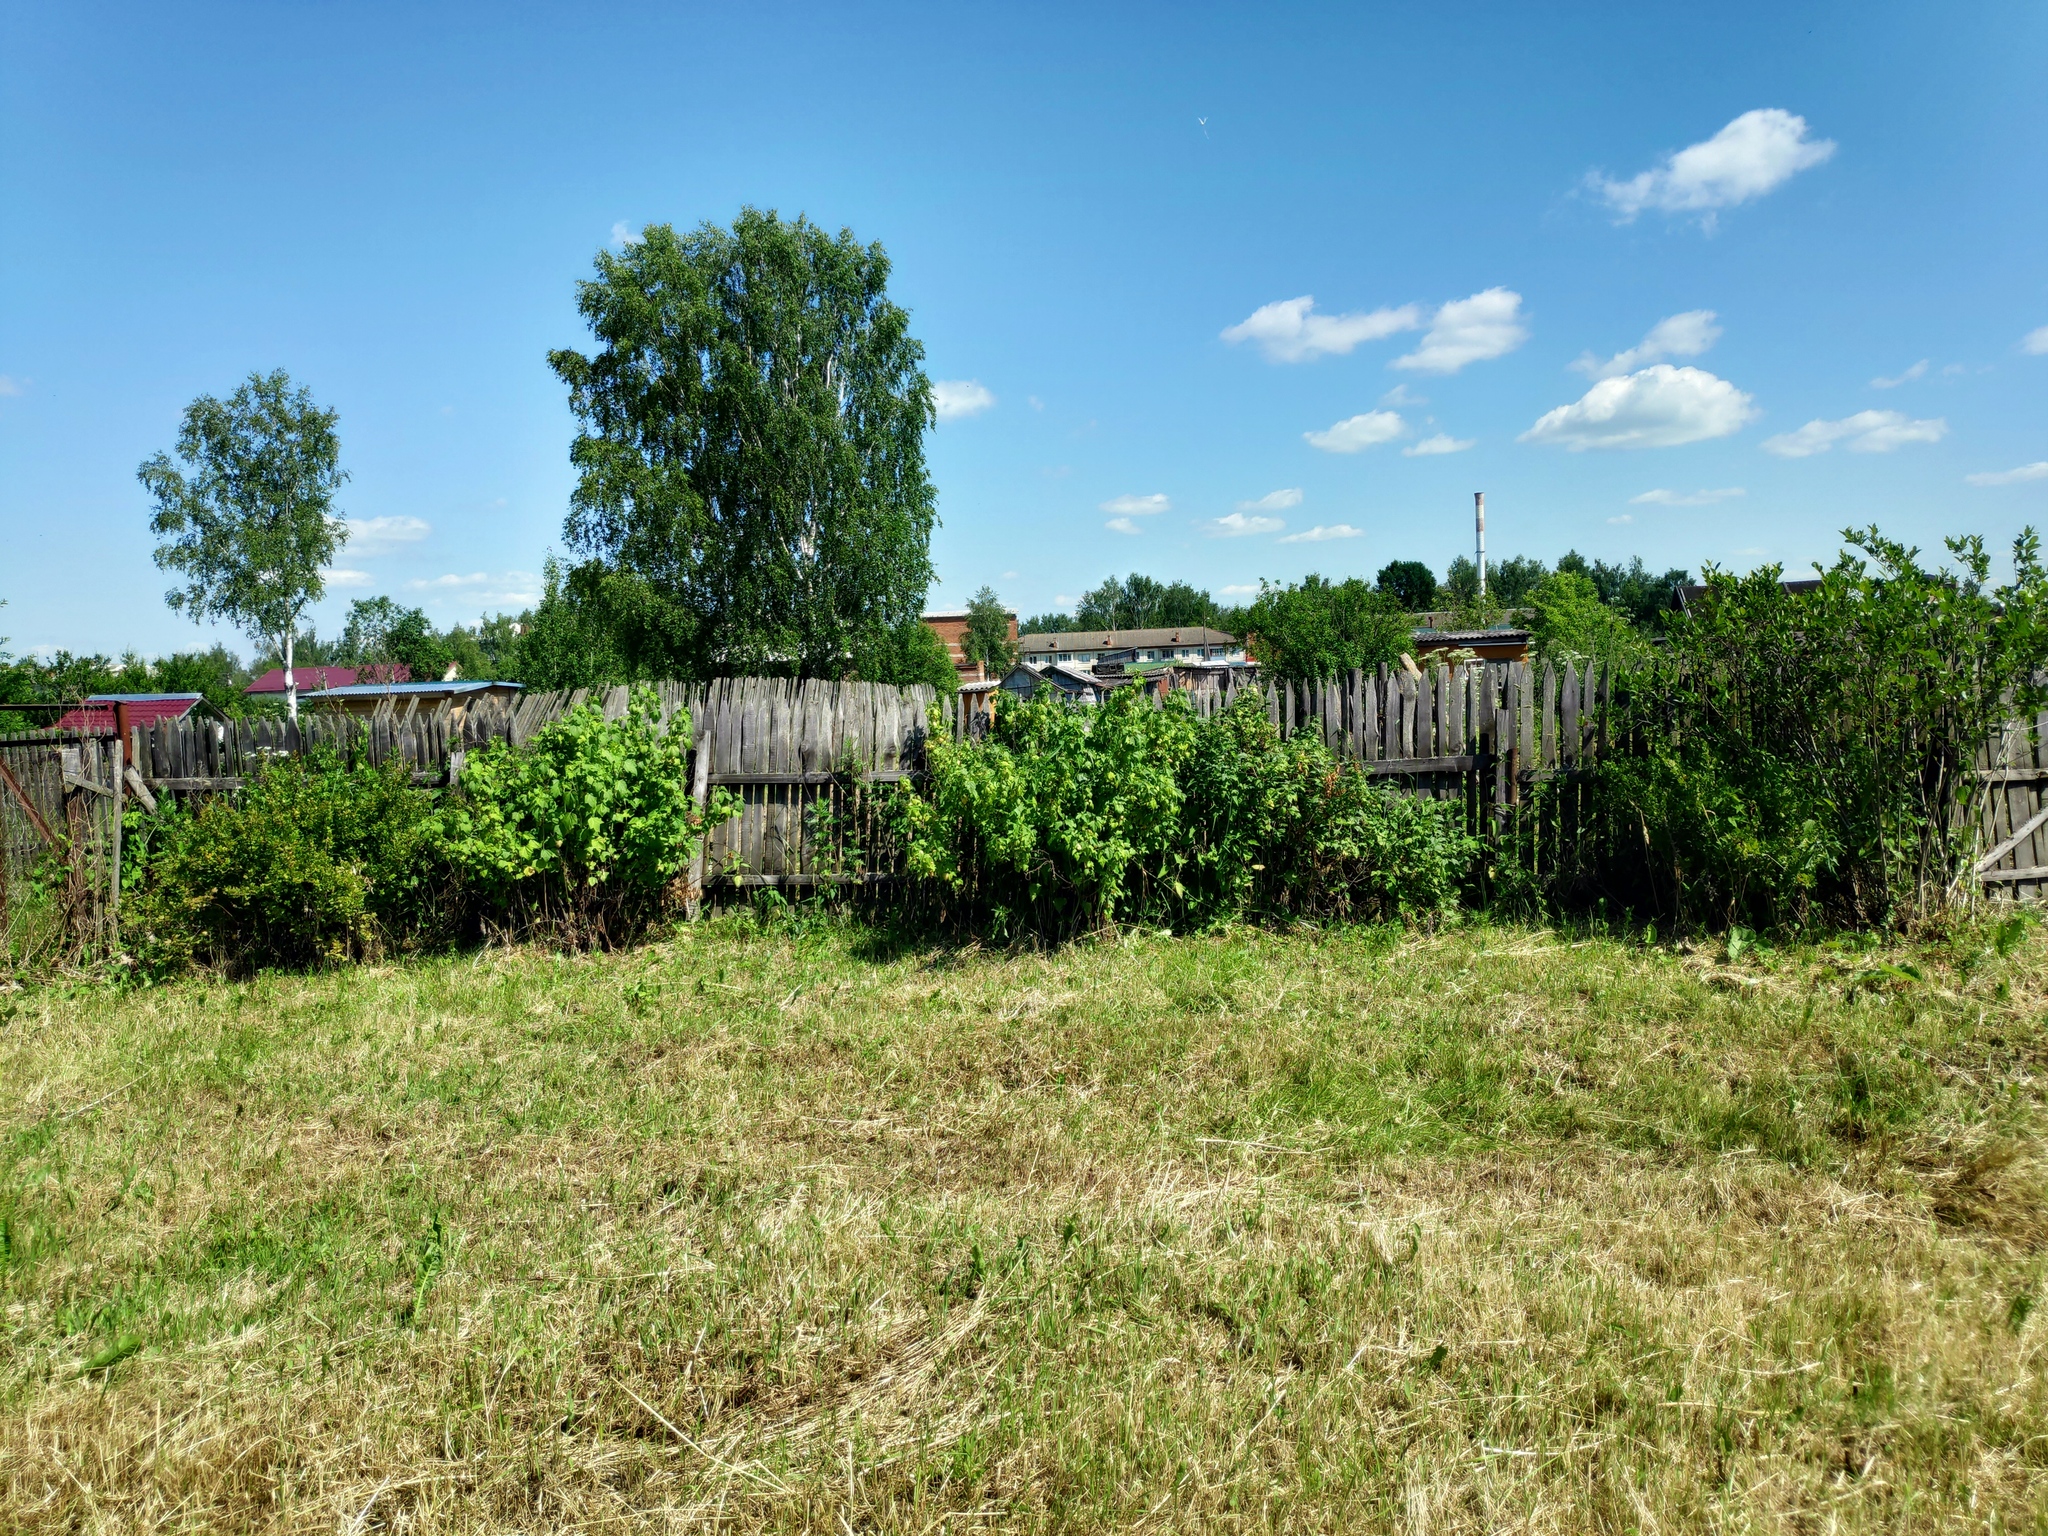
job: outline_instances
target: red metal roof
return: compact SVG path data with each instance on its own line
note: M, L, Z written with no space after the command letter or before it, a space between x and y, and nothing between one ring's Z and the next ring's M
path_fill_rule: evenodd
M363 683L391 683L412 681L409 666L402 664L379 664L362 668L297 666L293 670L301 694ZM283 694L286 690L284 668L278 667L265 672L244 688L246 694Z
M148 726L160 719L182 719L202 700L203 694L140 694L94 695L61 716L51 728L61 730L77 730L112 734L116 728L116 705L125 707L129 726Z

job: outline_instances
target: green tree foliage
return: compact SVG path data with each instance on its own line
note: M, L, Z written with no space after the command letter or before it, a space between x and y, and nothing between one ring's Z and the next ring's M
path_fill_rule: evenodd
M291 668L299 618L324 591L321 573L347 534L332 512L333 496L347 477L338 465L337 413L320 408L281 371L252 375L226 403L203 395L186 408L176 448L183 470L161 451L142 464L137 475L156 503L151 528L161 539L154 557L161 568L181 572L187 584L167 594L166 603L198 620L226 619L259 642L275 642ZM287 709L296 718L296 689L288 672Z
M1054 611L1035 615L1020 623L1020 634L1050 634L1071 632L1079 628L1074 616L1063 612Z
M923 434L934 418L930 387L907 313L887 298L888 259L882 248L749 207L728 230L707 224L686 235L656 224L620 253L599 253L596 278L579 285L578 304L600 346L592 357L565 348L549 355L582 426L570 453L579 476L564 534L601 572L566 584L584 622L611 628L611 651L633 676L693 677L775 671L836 678L852 657L918 614L932 575L927 552L936 506L923 455Z
M1528 556L1516 556L1500 561L1488 560L1487 597L1490 604L1502 607L1518 607L1550 572L1543 561ZM1475 602L1478 595L1477 568L1472 558L1460 555L1450 562L1443 585L1445 595L1454 606L1463 607Z
M1640 630L1657 633L1668 623L1671 596L1675 588L1688 584L1689 572L1676 567L1659 574L1649 572L1638 555L1627 565L1597 561L1589 562L1572 550L1558 561L1557 571L1585 576L1602 602L1622 612Z
M929 685L944 696L957 692L960 678L946 645L939 635L919 618L902 622L895 628L865 642L854 658L854 675L862 681L904 686Z
M134 670L124 664L121 691L150 691L172 693L201 693L210 707L234 719L245 713L247 700L241 689L249 679L237 655L218 643L206 650L174 653ZM138 681L147 676L147 688L132 687L131 676Z
M352 602L340 644L341 663L370 672L358 681L390 681L396 676L396 667L404 666L413 681L439 680L454 660L453 648L434 628L422 609L399 605L386 595Z
M1669 921L1794 927L1813 922L1846 926L1901 922L1943 905L1964 882L1983 788L1972 776L1972 756L1998 721L2040 708L2048 653L2048 575L2031 529L2015 541L2012 581L1993 588L1981 539L1950 539L1948 570L1923 568L1918 553L1869 529L1844 533L1848 547L1813 592L1787 592L1774 565L1741 577L1708 569L1703 596L1675 621L1659 664L1624 678L1617 732L1644 745L1604 760L1601 781L1613 824L1638 830L1619 847L1641 849L1634 898ZM1603 877L1609 891L1623 888L1619 867Z
M1314 574L1286 587L1263 584L1261 594L1245 615L1252 653L1267 676L1295 680L1332 677L1353 669L1395 663L1411 646L1411 629L1405 608L1356 577L1338 583Z
M1137 572L1121 580L1112 577L1082 596L1068 628L1082 631L1207 625L1217 613L1216 605L1209 594L1183 581L1164 583Z
M1247 695L1209 721L1197 718L1180 695L1158 709L1136 690L1123 690L1095 710L1076 710L1045 696L1004 708L986 740L955 742L939 730L928 744L928 777L897 801L909 867L960 902L960 915L1007 933L1066 935L1112 923L1154 921L1197 927L1247 917L1434 917L1452 909L1477 849L1451 805L1387 793L1308 733L1282 743L1258 698Z
M1538 660L1559 666L1594 658L1613 664L1638 659L1644 651L1642 639L1624 612L1603 602L1589 577L1562 569L1546 579L1529 596L1531 638Z
M690 720L682 712L663 730L658 700L651 689L636 688L626 714L607 722L597 704L586 705L544 728L522 747L494 746L473 756L443 823L448 857L469 876L493 923L518 931L544 930L586 947L621 943L670 906L705 830L734 809L729 792L722 791L701 811L690 798L687 773Z
M1409 612L1422 612L1434 608L1437 596L1437 585L1433 572L1422 561L1392 561L1379 571L1375 584L1377 590Z
M981 663L990 675L999 676L1009 670L1016 660L1017 648L1010 635L1011 615L992 588L983 586L970 601L963 650L968 661Z

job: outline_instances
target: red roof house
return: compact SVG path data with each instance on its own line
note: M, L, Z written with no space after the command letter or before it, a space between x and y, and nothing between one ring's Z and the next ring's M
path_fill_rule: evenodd
M377 664L361 668L326 666L300 666L293 668L300 694L324 691L331 688L353 686L359 683L399 683L412 681L409 665L400 664ZM245 687L244 692L251 695L283 695L286 691L285 671L282 667L267 670Z

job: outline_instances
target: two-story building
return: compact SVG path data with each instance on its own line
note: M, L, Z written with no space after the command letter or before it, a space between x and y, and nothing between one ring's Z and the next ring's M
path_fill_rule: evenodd
M1099 660L1116 659L1134 667L1182 661L1244 661L1246 654L1242 640L1204 625L1136 629L1026 634L1018 639L1019 661L1034 667L1072 666L1089 667Z

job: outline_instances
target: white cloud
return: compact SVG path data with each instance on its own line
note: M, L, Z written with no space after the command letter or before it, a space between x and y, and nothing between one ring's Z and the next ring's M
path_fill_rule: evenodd
M1207 526L1210 535L1216 537L1237 537L1276 532L1285 527L1283 519L1251 514L1239 510L1213 520Z
M641 243L643 236L624 221L615 221L611 231L611 244L623 247Z
M1497 358L1519 347L1530 335L1519 314L1521 296L1509 289L1495 287L1439 307L1428 332L1415 352L1394 360L1392 367L1439 374L1454 374L1470 363Z
M1304 439L1319 450L1337 453L1354 453L1405 435L1409 427L1397 412L1375 411L1357 415L1334 424L1324 431L1311 431L1303 434Z
M359 519L344 519L348 537L344 546L353 554L361 556L380 554L424 539L431 532L431 525L416 517L396 515Z
M1699 213L1711 229L1716 211L1768 193L1799 172L1827 161L1838 147L1833 141L1809 139L1806 119L1778 108L1745 111L1709 139L1674 153L1662 165L1621 182L1590 172L1586 183L1607 201L1622 223L1632 222L1645 208L1672 213Z
M1398 407L1402 406L1417 407L1427 406L1429 402L1427 398L1419 395L1403 382L1387 392L1377 402L1384 407Z
M1632 524L1635 520L1632 514L1620 514L1606 520L1609 525L1625 525Z
M1701 489L1692 493L1681 493L1668 489L1654 489L1630 498L1630 505L1652 505L1672 507L1686 507L1711 505L1747 494L1743 487L1731 487L1719 489Z
M1596 379L1616 377L1671 357L1694 357L1704 354L1723 333L1713 310L1695 310L1674 315L1659 321L1636 347L1620 352L1604 362L1587 353L1570 366Z
M17 379L8 375L0 374L0 397L19 397L25 393L27 381Z
M1993 487L2044 479L2048 479L2048 461L2039 461L2006 471L1973 473L1964 477L1967 484L1980 487Z
M1758 415L1750 395L1705 370L1659 363L1633 374L1596 382L1578 402L1548 411L1518 441L1559 444L1576 451L1594 448L1670 447L1731 435Z
M1042 412L1045 408L1042 399L1034 395L1031 395L1027 397L1027 403L1035 412Z
M1276 512L1288 510L1300 504L1304 497L1300 488L1287 488L1273 491L1255 500L1238 501L1235 509L1240 512Z
M450 573L433 578L411 580L407 584L410 589L449 598L460 597L465 603L488 604L529 604L539 600L541 593L541 580L531 572L510 571L493 574L480 571L466 574Z
M1315 315L1313 296L1306 295L1263 305L1241 322L1225 329L1219 334L1226 343L1255 342L1271 362L1309 361L1319 356L1349 354L1358 344L1421 327L1423 314L1417 305L1332 315Z
M1476 440L1461 440L1440 432L1402 450L1403 455L1412 457L1445 455L1466 451L1476 445Z
M1107 530L1130 535L1135 535L1141 533L1141 528L1130 517L1118 516L1107 521L1104 526Z
M1345 539L1362 536L1364 531L1347 524L1338 524L1316 527L1282 538L1279 543L1287 544Z
M1840 441L1852 452L1889 452L1909 443L1938 441L1948 432L1945 418L1913 420L1896 411L1866 410L1836 421L1815 419L1793 432L1770 437L1761 445L1764 450L1780 457L1803 458L1827 452Z
M2048 355L2048 325L2044 325L2027 334L2020 343L2022 350L2031 355Z
M1171 510L1170 498L1164 494L1155 493L1148 495L1122 495L1101 503L1098 509L1122 516L1139 516L1160 514Z
M1870 382L1872 388L1891 389L1922 377L1928 369L1930 360L1923 358L1894 377L1875 376Z
M359 588L373 585L373 578L369 572L346 568L328 568L322 570L320 574L325 586L332 588Z
M937 419L942 422L971 416L992 408L998 402L993 393L975 380L943 380L933 382L932 391Z
M1227 597L1256 597L1261 590L1256 584L1234 584L1225 586L1219 589L1220 595Z

